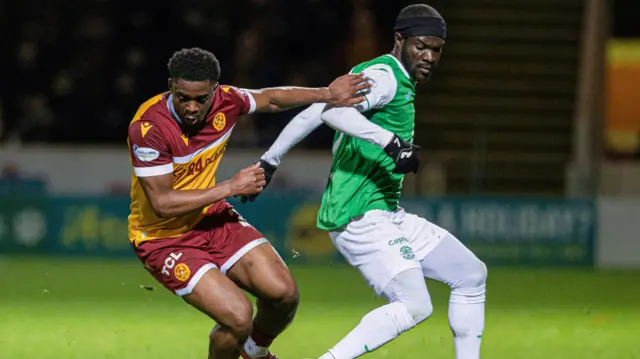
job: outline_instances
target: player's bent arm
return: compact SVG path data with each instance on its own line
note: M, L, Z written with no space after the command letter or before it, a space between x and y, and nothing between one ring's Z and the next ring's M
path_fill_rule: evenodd
M403 140L393 133L371 122L361 114L354 108L329 108L323 112L321 116L322 120L329 125L339 131L360 139L368 141L382 148L386 154L394 160L395 166L393 172L398 174L417 173L420 165L418 154L421 148Z
M230 181L222 182L217 184L211 188L200 190L175 190L173 187L173 173L147 177L138 177L143 189L153 208L157 215L162 218L171 218L186 214L193 211L201 209L211 204L230 197L234 195Z
M321 120L328 125L336 130L344 133L350 136L362 139L374 144L384 149L391 141L394 138L395 134L371 122L358 111L354 108L342 107L328 107L321 115Z
M306 137L323 123L320 116L325 106L322 102L312 105L294 117L286 126L272 145L263 155L261 159L272 165L277 167L286 153L297 144Z

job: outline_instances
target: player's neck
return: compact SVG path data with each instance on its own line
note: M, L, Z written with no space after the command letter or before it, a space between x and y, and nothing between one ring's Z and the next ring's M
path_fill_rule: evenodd
M182 132L185 136L186 137L191 137L195 136L204 128L206 123L206 119L204 120L199 122L191 125L189 125L183 122L180 125Z
M390 55L394 56L401 64L401 49L398 47L396 46L395 45L390 53Z

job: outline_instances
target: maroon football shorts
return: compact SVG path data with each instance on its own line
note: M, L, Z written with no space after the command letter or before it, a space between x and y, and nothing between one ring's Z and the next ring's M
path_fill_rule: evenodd
M231 205L225 202L216 213L209 214L200 221L192 230L177 238L159 239L146 241L134 248L137 257L141 260L145 267L154 277L158 281L171 291L180 296L190 294L197 283L208 270L217 268L224 274L243 256L258 245L268 242L260 232L250 225L235 211Z

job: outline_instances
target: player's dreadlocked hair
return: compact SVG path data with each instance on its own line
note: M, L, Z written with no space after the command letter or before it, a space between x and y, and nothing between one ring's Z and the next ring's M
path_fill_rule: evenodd
M198 48L192 48L188 49L184 48L174 53L168 63L168 70L171 78L175 81L179 79L190 81L218 81L220 74L220 66L218 60L211 52Z
M434 17L442 19L442 17L438 11L432 7L428 5L424 4L414 4L406 7L401 10L397 17L397 20L402 19L418 17Z

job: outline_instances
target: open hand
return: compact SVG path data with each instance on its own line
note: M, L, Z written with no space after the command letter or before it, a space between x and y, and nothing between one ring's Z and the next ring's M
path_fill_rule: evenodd
M365 100L365 91L372 87L372 85L364 74L347 74L337 78L328 86L331 97L329 104L340 107L346 107L355 105Z

